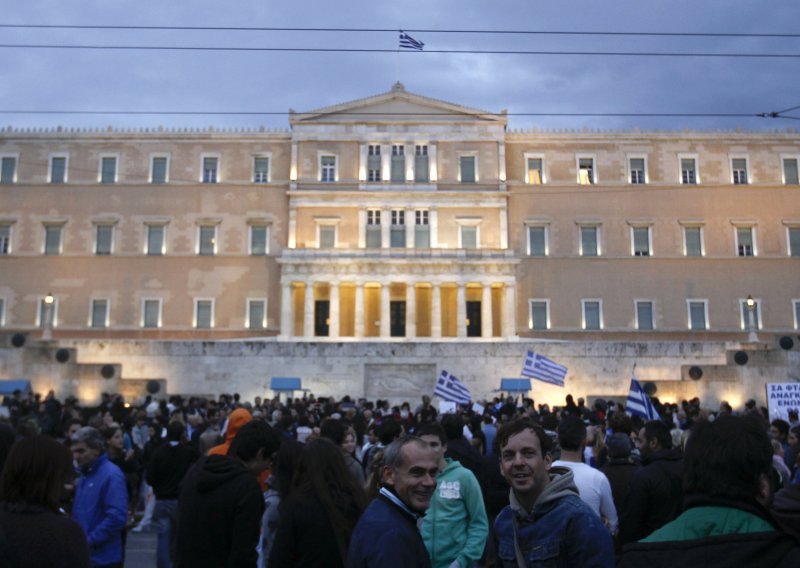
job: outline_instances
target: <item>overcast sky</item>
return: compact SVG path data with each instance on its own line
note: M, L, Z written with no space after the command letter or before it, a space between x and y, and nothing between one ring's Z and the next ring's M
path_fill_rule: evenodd
M509 128L549 128L785 129L800 126L795 120L754 118L528 117L512 113L754 113L776 111L800 104L800 58L680 58L624 56L465 54L419 52L361 53L70 50L0 47L2 78L0 110L246 111L279 112L309 110L385 92L399 79L410 92L490 111L509 110ZM432 29L793 34L798 32L800 2L772 0L504 0L493 2L469 0L327 0L216 0L0 0L1 24L188 26ZM397 32L274 32L26 29L0 28L0 44L270 47L397 49ZM520 36L409 32L429 50L483 50L750 53L800 53L800 38L723 38L524 35ZM61 126L289 127L286 115L256 116L166 116L0 114L0 125L20 127Z

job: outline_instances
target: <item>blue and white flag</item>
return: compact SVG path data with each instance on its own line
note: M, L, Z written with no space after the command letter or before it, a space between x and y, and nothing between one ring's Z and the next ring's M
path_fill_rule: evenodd
M422 51L424 46L424 43L413 38L401 30L399 33L399 48L405 49L409 49L413 50Z
M640 416L646 420L659 420L660 416L651 401L649 397L644 391L638 380L634 376L631 380L626 409L628 414Z
M523 377L535 379L558 386L563 387L567 371L567 367L556 363L549 358L528 350L521 373Z
M444 400L461 404L468 404L471 400L471 394L468 388L457 378L443 369L437 381L434 390L434 395L437 395Z

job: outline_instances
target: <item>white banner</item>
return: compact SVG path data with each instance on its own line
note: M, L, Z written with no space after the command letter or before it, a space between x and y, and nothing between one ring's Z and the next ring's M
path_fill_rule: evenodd
M767 397L770 420L780 418L784 420L788 420L788 413L790 409L800 409L800 383L769 383L766 385L767 391Z

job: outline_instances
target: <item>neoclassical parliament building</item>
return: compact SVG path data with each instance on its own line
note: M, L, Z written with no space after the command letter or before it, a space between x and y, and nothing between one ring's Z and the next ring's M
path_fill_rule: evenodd
M0 378L28 377L35 386L90 396L109 386L109 377L95 379L96 366L113 365L116 387L160 381L165 393L269 392L272 377L298 377L317 394L418 398L443 367L463 380L477 397L493 396L502 378L517 377L528 348L569 366L567 386L580 395L623 396L633 368L668 398L697 395L713 399L762 396L765 383L800 379L797 342L800 325L800 137L796 131L675 131L513 130L505 112L488 112L413 94L398 82L386 93L314 110L289 113L289 129L0 130L0 335ZM563 400L563 390L534 384L534 398Z

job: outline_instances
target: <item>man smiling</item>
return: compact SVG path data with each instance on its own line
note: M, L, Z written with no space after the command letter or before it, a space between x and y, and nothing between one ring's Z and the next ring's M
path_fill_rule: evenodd
M509 505L501 511L495 522L493 532L497 554L497 567L557 566L572 567L612 567L614 563L613 543L610 535L599 518L580 498L570 470L566 468L552 467L551 440L539 425L524 419L519 419L503 426L497 433L496 443L500 450L500 471L511 487Z
M347 562L347 567L396 567L400 568L431 567L430 560L416 523L428 508L436 487L436 476L438 472L438 462L436 454L425 441L413 436L406 436L391 443L385 450L382 471L382 486L378 496L370 504L359 520L352 535Z

